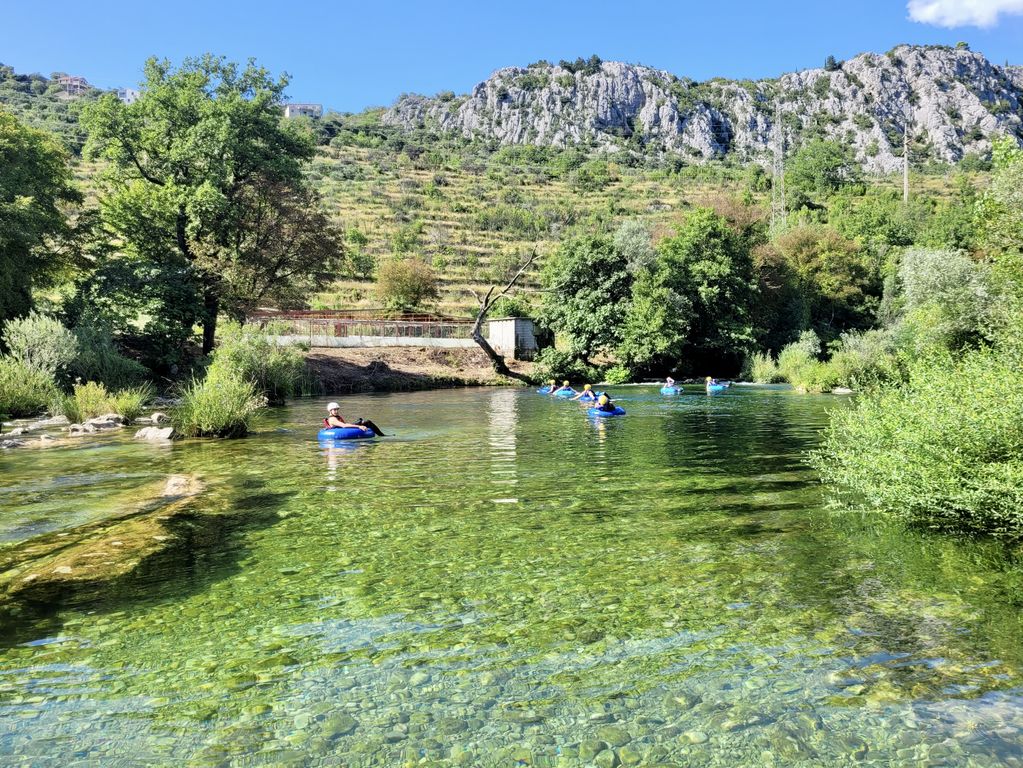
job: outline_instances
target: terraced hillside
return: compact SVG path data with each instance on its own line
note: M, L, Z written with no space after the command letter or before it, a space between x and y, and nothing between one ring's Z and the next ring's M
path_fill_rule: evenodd
M433 308L445 314L462 315L472 312L474 301L468 288L482 288L506 278L534 246L541 256L523 284L523 295L535 297L544 256L553 250L565 228L588 221L618 221L635 216L649 223L656 236L671 232L692 205L718 205L743 196L766 212L769 192L755 191L750 170L718 164L685 167L679 173L608 165L606 184L580 180L579 171L557 176L545 164L513 163L495 156L490 162L449 161L435 168L390 150L352 147L324 147L309 171L332 214L344 225L356 261L364 263L362 275L349 276L310 299L311 308L379 307L372 278L373 263L397 253L415 254L432 264L439 278L442 299ZM952 190L950 175L914 176L914 190L940 197ZM870 186L894 188L901 184L900 178L871 178Z

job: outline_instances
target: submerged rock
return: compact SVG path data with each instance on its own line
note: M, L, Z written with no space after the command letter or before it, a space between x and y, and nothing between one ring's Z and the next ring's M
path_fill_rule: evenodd
M163 441L172 439L174 435L174 427L159 428L160 427L146 427L139 430L134 434L134 439L153 441Z
M115 580L136 570L149 558L178 542L173 526L176 518L189 511L189 500L203 489L203 483L195 476L175 475L157 485L114 518L88 524L72 530L42 536L0 556L0 604L11 599L43 599Z
M0 441L0 449L10 449L20 447L24 445L24 441L15 439L5 439Z

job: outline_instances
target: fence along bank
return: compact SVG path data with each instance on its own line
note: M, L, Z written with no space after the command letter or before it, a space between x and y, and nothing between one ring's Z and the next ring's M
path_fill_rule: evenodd
M253 314L247 322L268 329L280 343L305 344L312 348L432 347L447 348L471 348L476 346L471 337L473 321L469 319L419 313L405 313L393 316L385 316L373 311L351 310L304 310L298 311ZM511 359L531 360L537 349L532 320L528 318L495 318L487 321L487 342L501 354Z

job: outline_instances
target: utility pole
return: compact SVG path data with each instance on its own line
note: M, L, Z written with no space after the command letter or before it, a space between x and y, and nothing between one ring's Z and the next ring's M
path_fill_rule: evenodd
M903 200L904 204L908 204L909 200L909 127L908 122L904 124L903 139Z
M776 234L786 229L787 219L786 200L784 174L784 153L785 147L783 126L781 112L780 96L776 96L772 142L773 155L772 162L771 213L771 232Z
M910 155L910 133L911 119L908 111L904 112L903 135L903 200L904 204L908 204L909 200L909 177Z

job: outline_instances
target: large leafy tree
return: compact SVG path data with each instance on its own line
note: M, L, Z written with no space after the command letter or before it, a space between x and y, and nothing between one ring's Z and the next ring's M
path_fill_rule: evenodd
M184 60L176 70L169 62L151 59L146 62L140 100L126 106L111 94L84 108L82 120L89 134L85 152L107 159L105 218L127 249L167 263L177 259L188 269L188 277L202 300L203 350L208 353L214 345L217 319L224 298L230 293L232 270L237 261L260 251L240 246L251 220L255 189L284 189L301 186L302 165L314 152L308 134L282 120L281 109L287 76L276 78L250 60L244 67L213 55ZM138 228L139 219L150 219L152 225Z
M621 320L627 310L632 282L627 255L615 247L612 237L602 232L578 234L564 241L544 266L542 280L546 292L539 319L545 325L564 337L572 354L585 361L597 353L613 349L621 340Z
M690 307L685 334L672 349L688 368L695 370L713 366L718 369L737 363L753 344L754 334L750 311L757 285L751 253L744 240L723 217L709 209L697 208L689 215L674 237L664 239L659 244L659 283L677 307ZM675 332L684 326L677 322L667 326Z
M68 263L66 245L73 230L67 218L68 210L81 202L81 195L74 185L66 153L54 138L43 132L22 125L12 116L0 110L0 327L7 320L27 313L32 305L32 289L57 276Z

